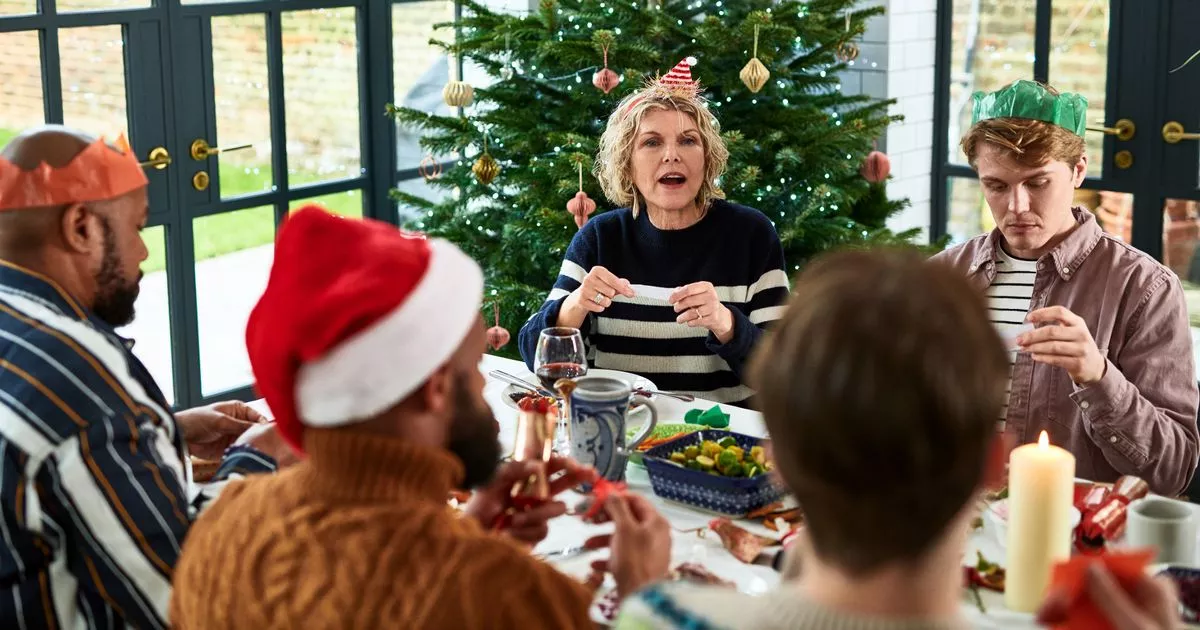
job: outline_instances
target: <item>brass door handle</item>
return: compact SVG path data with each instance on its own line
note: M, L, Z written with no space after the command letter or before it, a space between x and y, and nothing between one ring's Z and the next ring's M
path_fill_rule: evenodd
M149 152L147 161L140 162L139 165L144 168L152 167L158 170L163 170L172 163L172 159L169 153L165 147L156 147Z
M1136 126L1132 120L1122 118L1112 127L1105 126L1095 127L1087 127L1088 131L1102 132L1106 135L1115 135L1119 140L1126 141L1135 138ZM1098 123L1103 125L1102 121Z
M1180 123L1176 121L1170 121L1163 126L1162 131L1162 136L1164 141L1171 144L1175 144L1184 140L1200 140L1200 133L1191 132L1193 133L1186 132L1184 126Z
M190 147L190 154L193 159L199 161L204 160L215 155L252 148L254 144L245 144L221 148L210 146L206 140L200 138L193 141Z

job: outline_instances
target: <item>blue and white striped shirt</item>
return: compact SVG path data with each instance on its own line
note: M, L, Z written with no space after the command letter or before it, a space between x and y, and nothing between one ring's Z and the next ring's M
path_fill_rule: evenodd
M0 260L0 538L0 628L166 628L172 571L190 523L220 484L201 492L192 483L184 439L157 385L120 336L50 279ZM275 464L256 451L231 448L216 476L219 481L235 474L273 470Z
M590 366L631 372L650 378L660 389L690 393L704 399L743 405L754 392L742 382L743 367L762 334L762 327L782 316L789 290L780 240L771 222L760 211L717 199L697 224L681 230L659 230L643 211L635 218L629 208L607 212L590 219L571 241L557 279L544 304L523 326L519 335L520 352L532 371L538 337L542 329L554 326L564 299L580 285L590 268L599 265L634 284L670 289L701 281L712 282L722 303L732 310L735 336L723 345L708 330L677 324L673 306L664 300L640 296L631 299L618 295L603 313L589 315L581 329L588 349Z

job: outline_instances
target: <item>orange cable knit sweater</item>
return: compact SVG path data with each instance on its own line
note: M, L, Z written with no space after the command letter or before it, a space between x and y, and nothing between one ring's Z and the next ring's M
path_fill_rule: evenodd
M278 474L232 482L189 532L174 577L171 617L175 629L351 629L386 628L467 630L476 629L553 629L588 628L589 595L580 583L533 558L516 543L484 531L474 520L457 515L446 503L449 491L463 477L461 462L449 453L346 430L310 430L305 433L308 460Z

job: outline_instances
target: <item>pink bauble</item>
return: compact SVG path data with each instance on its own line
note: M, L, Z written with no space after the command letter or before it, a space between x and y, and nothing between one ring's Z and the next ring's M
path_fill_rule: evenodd
M862 177L872 183L880 183L886 180L890 172L890 158L884 153L876 150L870 152L867 156L860 170Z
M619 84L619 76L611 69L606 67L594 73L592 81L593 85L607 94Z
M586 192L580 191L567 203L567 210L573 214L578 228L580 228L587 222L588 216L596 210L596 203L587 196Z
M492 327L487 330L487 338L489 346L494 350L498 350L508 343L511 338L510 333L504 328L497 325Z

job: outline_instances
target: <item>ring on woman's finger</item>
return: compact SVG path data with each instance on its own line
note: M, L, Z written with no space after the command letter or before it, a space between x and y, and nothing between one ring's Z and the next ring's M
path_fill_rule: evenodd
M603 292L598 291L593 298L593 302L598 305L602 305L605 298Z
M698 320L702 318L703 316L700 312L698 308L693 308L693 313L694 311L695 317L692 319Z

